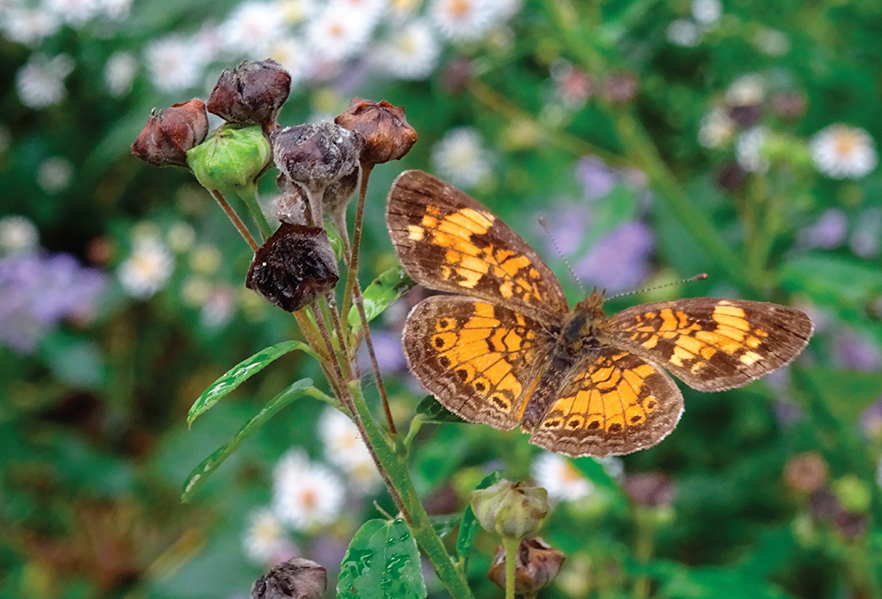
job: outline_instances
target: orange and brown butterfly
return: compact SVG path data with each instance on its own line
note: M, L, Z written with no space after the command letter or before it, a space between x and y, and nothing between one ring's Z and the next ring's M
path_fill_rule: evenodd
M536 253L519 236L484 206L440 179L421 171L406 171L397 178L389 194L386 217L396 251L405 270L419 284L438 291L457 294L432 296L418 304L407 318L402 341L409 366L419 380L447 409L467 420L508 431L519 424L534 445L571 456L602 456L626 454L655 445L674 429L683 411L683 396L665 368L695 390L716 391L740 387L787 364L803 350L812 334L813 324L806 314L783 305L734 299L694 298L638 305L606 318L602 305L604 296L596 291L570 309L558 279Z

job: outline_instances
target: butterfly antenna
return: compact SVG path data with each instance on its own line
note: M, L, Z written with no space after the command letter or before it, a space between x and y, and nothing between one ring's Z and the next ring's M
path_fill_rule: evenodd
M557 243L544 217L539 217L537 220L548 236L557 253L564 263L571 276L578 286L583 297L587 295L581 281L579 279L571 267L569 262Z
M675 281L652 287L634 291L623 293L607 298L607 300L638 294L659 289L670 286L677 285L689 282L704 280L708 278L708 276L705 272L685 279Z

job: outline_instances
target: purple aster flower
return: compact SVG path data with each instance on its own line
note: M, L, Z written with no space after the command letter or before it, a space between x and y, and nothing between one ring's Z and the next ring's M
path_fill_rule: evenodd
M574 271L579 278L606 290L610 293L634 290L647 278L651 271L650 257L654 247L654 240L649 226L637 221L631 221L622 224L596 243L584 259L575 266Z
M878 439L882 438L882 396L865 408L861 413L858 420L860 428L868 438L874 439Z
M33 252L0 258L0 342L23 354L31 353L41 338L63 319L86 320L92 316L98 298L104 288L106 276L97 269L81 267L76 259L67 254L50 254L43 252Z
M845 329L835 334L833 339L834 345L834 354L842 366L847 369L865 372L876 371L882 368L882 352L879 347L862 336L851 330Z
M601 198L605 196L613 189L617 182L618 178L616 172L596 156L589 155L581 158L576 164L576 174L578 179L581 183L588 199L593 200Z
M578 206L570 205L555 212L548 220L550 236L544 235L548 239L546 256L557 256L557 251L554 246L555 242L561 253L567 256L571 256L578 250L585 236L585 232L589 225L591 218L591 209L585 205Z
M377 329L370 332L379 368L382 373L400 372L406 368L406 362L402 348L400 334ZM369 371L371 367L366 344L362 344L359 350L359 361L363 371Z
M846 213L838 208L832 208L825 211L814 224L800 231L797 238L800 245L806 248L812 248L833 249L842 244L847 233L848 223Z

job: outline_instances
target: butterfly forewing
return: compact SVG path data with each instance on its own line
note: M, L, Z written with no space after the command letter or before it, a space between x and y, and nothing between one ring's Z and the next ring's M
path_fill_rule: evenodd
M386 216L395 249L404 268L418 283L435 290L462 293L493 302L504 302L544 321L553 320L549 315L563 315L569 310L566 299L557 279L547 266L521 238L487 209L467 195L441 180L421 171L406 171L397 178L390 191Z
M603 323L604 341L661 364L691 387L701 391L718 391L742 386L790 362L802 351L812 334L813 326L808 316L797 310L776 304L732 299L692 298L634 306L616 314Z

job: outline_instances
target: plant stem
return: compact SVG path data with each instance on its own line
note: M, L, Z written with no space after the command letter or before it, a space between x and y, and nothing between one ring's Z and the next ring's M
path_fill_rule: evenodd
M505 580L506 589L505 587L506 599L514 599L515 593L516 556L520 543L519 539L503 537L502 542L505 552L506 575Z
M638 505L636 509L635 520L637 527L637 535L635 551L635 557L640 566L645 566L651 561L653 550L655 529L654 516L649 510L653 508L645 508ZM634 586L634 599L645 599L649 596L650 582L645 573L641 573L636 580Z
M356 217L347 278L344 295L342 314L347 315L350 307L354 288L358 272L358 259L361 240L365 204L367 187L373 165L365 163L361 163L361 173L359 194L357 205Z
M254 252L256 252L260 248L243 222L227 202L219 190L208 190L227 215L240 234Z
M254 184L249 188L237 188L237 194L243 201L257 224L263 238L266 239L272 235L273 231L257 201L256 195L257 189Z

